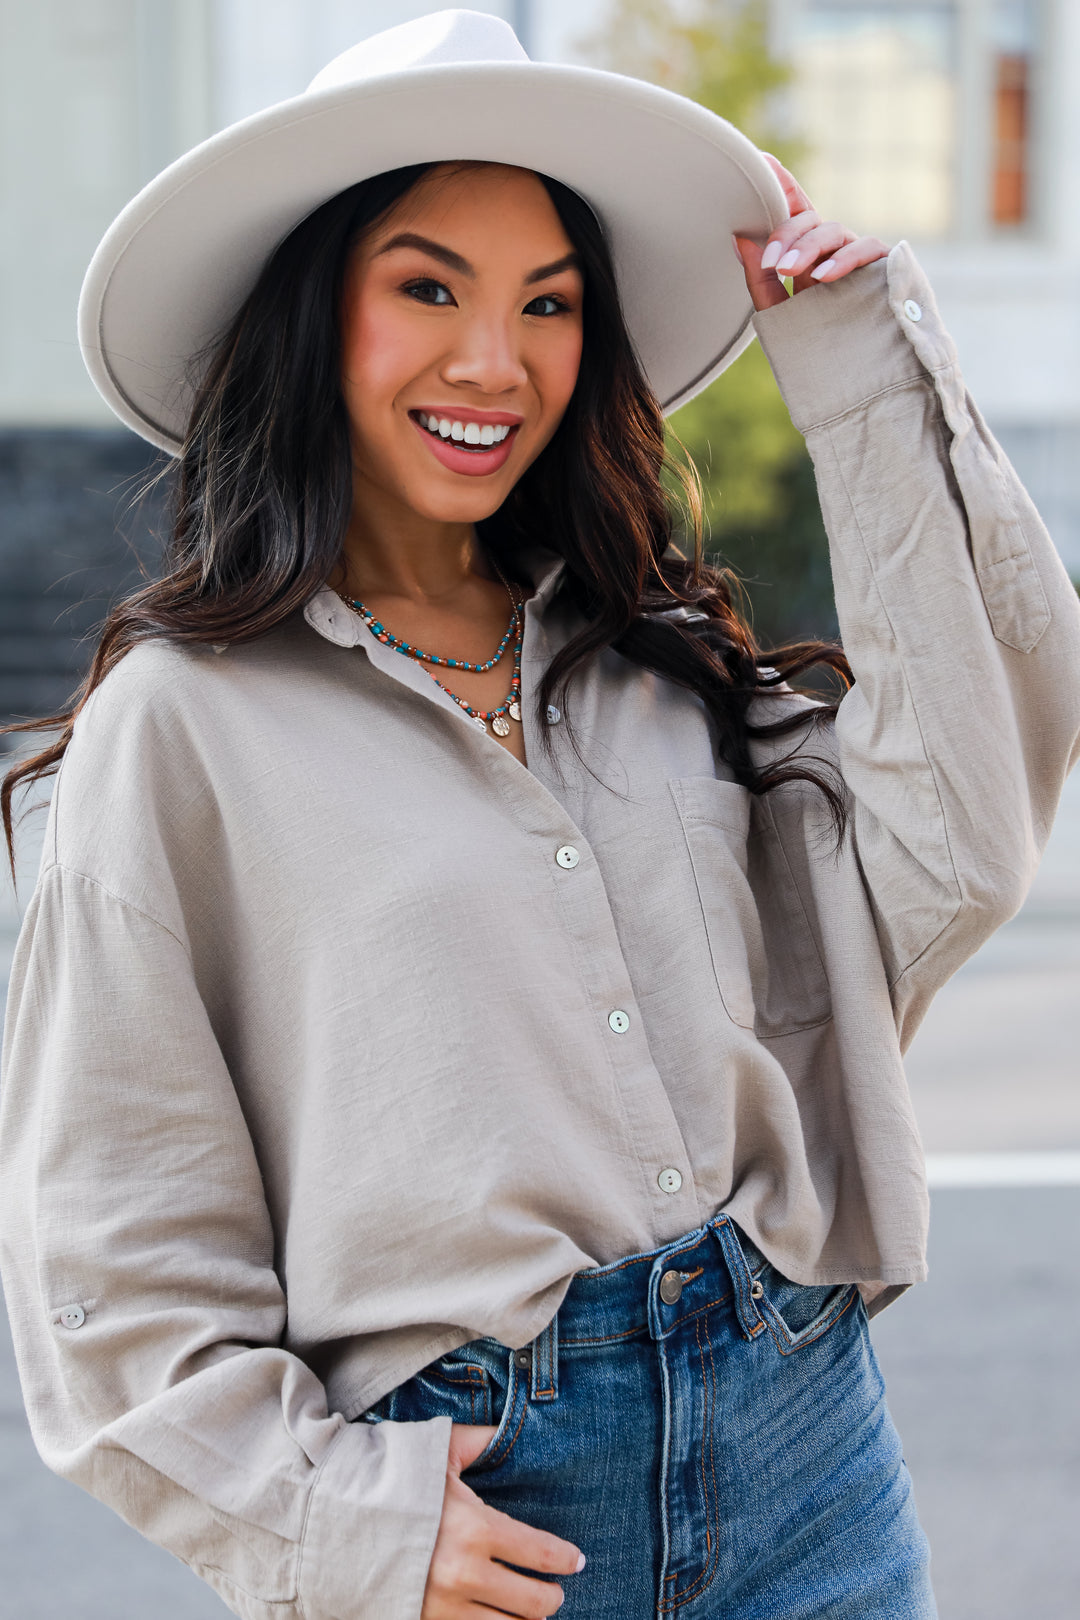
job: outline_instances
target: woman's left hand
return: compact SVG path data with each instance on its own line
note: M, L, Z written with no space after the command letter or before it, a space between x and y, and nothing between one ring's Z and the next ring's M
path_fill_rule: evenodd
M763 247L745 237L734 237L754 306L759 311L786 301L789 296L780 276L792 276L795 294L815 285L837 281L855 269L888 255L889 250L877 237L857 237L838 222L822 221L798 181L771 154L763 153L784 189L791 217L772 233Z

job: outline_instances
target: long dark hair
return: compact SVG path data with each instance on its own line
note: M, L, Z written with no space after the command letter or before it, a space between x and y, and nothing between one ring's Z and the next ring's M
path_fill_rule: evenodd
M60 733L48 747L9 770L0 789L0 808L13 872L12 796L16 787L56 772L87 698L133 646L152 637L182 642L242 642L266 633L309 600L338 562L352 504L349 423L339 384L339 309L346 263L352 246L435 166L423 164L388 172L350 187L313 211L278 246L229 329L206 356L181 456L172 472L172 524L162 576L118 601L106 617L92 663L68 710L1 728L5 733L53 728ZM739 607L739 588L731 573L705 564L693 475L667 462L661 410L644 377L623 320L612 261L595 215L576 192L540 175L584 269L584 348L578 380L560 429L496 514L478 527L482 543L514 572L523 549L540 542L565 558L564 586L586 625L555 657L540 683L539 710L557 697L573 723L568 691L580 667L608 646L630 661L699 694L713 724L719 754L739 782L757 794L797 778L818 784L841 827L844 805L832 775L822 763L792 750L762 768L752 758L751 741L806 728L807 714L786 704L774 720L750 724L748 705L821 664L848 678L842 652L832 644L808 641L763 653ZM675 547L673 510L662 479L666 471L682 482L687 540ZM834 711L826 704L811 713L821 720Z

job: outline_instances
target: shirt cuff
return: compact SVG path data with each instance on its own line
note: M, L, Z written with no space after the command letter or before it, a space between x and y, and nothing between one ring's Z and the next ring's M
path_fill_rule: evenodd
M449 1416L422 1422L348 1423L323 1461L311 1497L301 1546L297 1607L307 1620L366 1620L376 1615L402 1620L419 1620L430 1562L442 1515L451 1425Z
M804 434L852 409L880 393L925 377L927 372L956 365L956 350L942 323L930 285L908 242L902 241L883 259L862 267L837 282L809 288L754 316L754 325L797 429Z

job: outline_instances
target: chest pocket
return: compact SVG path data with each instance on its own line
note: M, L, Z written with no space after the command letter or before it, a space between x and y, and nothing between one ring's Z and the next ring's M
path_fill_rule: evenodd
M679 814L695 878L717 984L726 1011L733 1021L763 1037L780 1035L826 1022L831 1015L828 979L808 916L768 805L738 784L707 778L683 778L669 784Z

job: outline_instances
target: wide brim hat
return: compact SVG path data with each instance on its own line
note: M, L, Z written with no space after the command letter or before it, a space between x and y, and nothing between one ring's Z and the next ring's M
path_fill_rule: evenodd
M531 61L506 23L488 14L443 10L371 37L330 62L303 93L226 128L170 165L141 191L111 225L90 263L79 303L79 341L92 381L117 416L143 438L176 455L184 438L202 357L238 311L274 249L305 216L353 183L405 165L452 160L492 161L543 172L580 193L597 215L612 253L626 322L650 385L667 413L687 402L739 355L753 337L751 301L731 243L732 233L762 239L788 216L783 190L761 152L733 125L686 98L636 79L592 69Z

